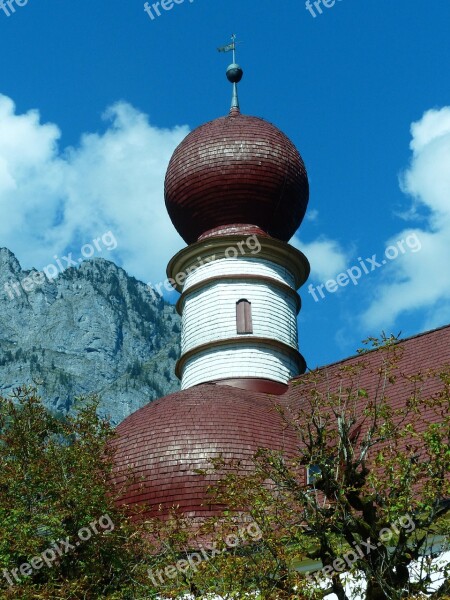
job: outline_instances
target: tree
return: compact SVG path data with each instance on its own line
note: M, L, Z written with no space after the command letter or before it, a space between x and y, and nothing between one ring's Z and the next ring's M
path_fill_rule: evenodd
M113 451L108 443L115 434L108 423L97 416L96 410L98 403L97 399L78 400L78 410L75 416L60 418L47 411L32 388L18 388L10 398L0 398L0 597L7 599L89 599L102 598L135 600L153 589L146 585L147 554L151 546L146 539L144 524L133 521L129 511L116 505L116 499L121 491L113 482Z
M63 420L49 413L31 388L18 389L11 399L0 398L0 597L7 599L85 599L134 600L172 598L211 598L264 600L319 599L332 592L341 600L351 600L360 595L367 600L390 600L450 597L450 567L448 563L436 564L435 555L440 552L439 541L448 538L450 523L450 410L450 368L407 375L401 369L402 348L395 338L371 341L376 350L377 361L365 354L332 373L322 368L297 380L300 401L294 406L279 406L279 414L298 441L298 451L290 456L262 447L254 456L252 468L218 457L209 468L216 482L204 502L225 506L221 516L197 522L173 511L169 518L144 520L116 501L126 496L120 486L139 485L138 480L117 481L114 472L114 433L109 424L96 415L97 400L78 401L78 413ZM65 551L37 569L35 560L56 546ZM356 586L350 594L345 585L345 576L352 575ZM430 584L437 571L441 578L438 589ZM402 404L392 401L400 388ZM79 533L89 531L86 541ZM410 574L414 565L417 577Z
M450 455L450 371L449 367L412 375L403 374L399 366L402 348L394 337L368 340L377 351L377 366L362 351L360 359L330 375L325 368L298 379L302 399L298 406L278 409L287 426L294 429L298 438L298 453L291 457L262 448L255 454L252 472L239 470L239 465L223 460L216 460L211 470L221 477L219 484L210 490L215 502L229 506L228 522L220 521L225 530L239 515L248 515L262 530L262 540L254 552L247 553L244 563L245 576L236 588L242 591L258 589L264 598L320 598L334 592L340 600L350 600L360 593L367 600L395 600L405 598L450 598L450 565L433 560L441 550L438 543L449 535L450 487L449 477ZM221 576L236 572L236 557L229 556L221 568ZM350 596L345 590L345 577L351 574L357 583ZM396 408L391 397L400 386L405 402ZM310 564L311 573L305 575L293 567ZM429 395L430 382L438 380L440 388ZM436 575L440 576L438 589L430 584ZM314 560L321 569L312 572ZM308 484L304 472L309 469L310 477ZM361 381L371 384L362 388Z

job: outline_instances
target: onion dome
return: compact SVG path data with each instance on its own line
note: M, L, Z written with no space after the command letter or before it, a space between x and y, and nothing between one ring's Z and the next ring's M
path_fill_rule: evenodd
M196 517L209 516L220 513L220 507L209 506L206 491L212 480L196 473L196 469L207 469L211 467L211 459L221 455L226 459L240 460L244 468L259 448L269 448L294 453L296 444L295 433L286 429L270 395L222 385L202 384L151 402L128 417L117 428L118 435L114 442L116 452L115 463L117 483L125 479L130 471L137 479L124 494L119 502L136 507L149 506L145 516L165 516L172 506L177 506L187 516Z
M233 107L228 116L216 119L201 126L190 133L176 149L169 163L165 181L165 202L170 217L175 227L188 245L214 230L245 225L259 228L271 236L286 242L291 238L301 223L306 210L309 196L309 185L306 171L302 158L294 145L285 134L272 124L260 118L242 115L237 107Z

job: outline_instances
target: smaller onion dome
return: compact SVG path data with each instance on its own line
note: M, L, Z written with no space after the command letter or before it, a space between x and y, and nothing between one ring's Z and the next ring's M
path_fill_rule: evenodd
M165 180L165 202L170 217L175 227L186 243L190 244L207 235L211 230L244 224L258 227L271 236L286 242L290 239L301 223L305 213L309 196L308 178L302 158L294 145L285 134L272 124L260 118L243 115L234 107L228 116L216 119L199 127L190 133L176 149L170 161Z

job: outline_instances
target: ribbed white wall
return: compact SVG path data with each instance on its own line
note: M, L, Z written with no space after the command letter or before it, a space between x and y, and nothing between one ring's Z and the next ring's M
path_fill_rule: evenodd
M268 260L255 257L248 257L244 256L237 258L222 258L200 265L200 261L195 264L196 268L186 278L184 286L184 292L197 283L207 278L219 276L225 274L231 275L242 274L257 275L269 277L284 283L293 288L295 284L293 275L285 268Z
M213 282L189 294L185 301L183 311L183 324L181 345L182 353L202 344L216 340L237 337L236 320L236 304L240 299L244 298L251 302L251 307L253 326L253 334L245 334L245 337L266 337L277 340L297 349L297 305L294 295L279 288L264 282L244 282L240 280L229 280L221 282Z
M285 383L298 373L298 363L288 348L297 349L297 302L295 294L283 288L280 282L294 290L294 277L287 269L270 260L254 257L241 256L215 260L202 264L189 274L184 285L182 307L182 356L207 343L239 337L246 342L239 344L231 342L224 346L200 350L185 362L182 369L182 389L204 382L227 378L256 377ZM237 334L236 302L244 298L251 302L253 334ZM268 338L286 345L286 350L251 340L257 338ZM193 285L205 283L190 292ZM252 275L250 280L241 279L247 275ZM232 279L233 275L240 275L240 279ZM254 278L260 275L261 281ZM273 285L266 278L273 280Z
M184 369L182 381L182 390L203 382L229 378L255 377L269 379L276 382L285 383L290 379L298 374L298 367L296 361L290 356L269 346L260 345L253 347L231 346L203 351L188 360Z

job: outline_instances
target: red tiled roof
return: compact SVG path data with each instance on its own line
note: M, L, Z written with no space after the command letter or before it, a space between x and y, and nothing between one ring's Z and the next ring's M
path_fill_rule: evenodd
M310 414L310 389L315 386L320 395L328 390L335 395L342 388L342 400L346 398L346 389L353 383L353 395L348 408L354 411L356 422L353 429L360 428L358 440L362 441L371 421L363 415L368 401L379 402L383 396L394 412L393 418L396 423L403 422L402 427L412 422L417 432L422 432L432 423L439 422L442 406L434 407L421 403L419 414L407 409L408 399L413 398L427 400L437 395L442 390L443 385L438 376L429 374L435 371L442 371L450 368L450 325L402 340L395 346L400 353L399 360L392 372L395 379L391 382L379 375L385 357L382 351L375 350L340 361L320 368L317 372L320 378L317 384L313 382L314 377L306 375L295 378L290 381L288 390L279 400L294 418L301 414ZM412 440L406 437L398 440L398 450L403 451ZM367 391L367 399L362 395L358 400L355 395L358 389ZM363 364L365 368L357 369L358 375L350 375L349 370ZM423 375L423 381L410 380L410 376ZM417 448L416 457L424 456L424 448ZM375 456L369 455L368 465ZM324 412L329 410L324 400ZM381 445L386 446L392 442L386 441ZM395 415L396 410L402 413Z
M420 372L424 373L430 369L450 365L450 325L416 335L400 341L398 345L403 348L403 356L398 365L399 371L404 375L412 375ZM337 377L344 367L350 367L362 361L366 363L366 368L361 374L358 387L366 389L373 396L376 383L376 371L381 366L382 354L374 350L363 355L358 355L321 367L320 371L327 374L327 378L331 386L337 382ZM406 400L409 389L407 382L403 378L397 380L394 385L389 386L389 397L394 408L400 407ZM288 391L283 397L283 402L293 407L302 403L305 399L301 392L302 386L297 385L306 376L300 376L290 380ZM425 384L423 392L431 394L438 389L439 383L435 378Z
M211 458L220 456L248 463L258 448L265 447L293 452L295 445L295 437L292 432L285 429L275 408L275 401L268 395L215 384L202 384L154 401L137 411L120 424L117 429L119 436L115 443L117 450L116 459L117 475L131 468L134 475L142 480L130 488L122 500L129 505L147 503L154 508L149 513L156 513L158 505L162 504L166 512L171 506L177 505L187 514L198 516L217 512L217 508L201 505L205 501L208 482L203 476L196 474L195 469L209 469Z
M268 394L254 392L224 385L202 384L152 402L128 417L118 428L116 464L118 478L129 468L141 482L132 486L121 500L131 506L146 503L150 506L149 514L157 514L158 504L163 506L163 515L172 505L178 505L184 513L195 517L217 513L218 507L202 506L206 499L206 487L211 481L195 473L196 469L208 468L211 458L221 455L225 458L240 460L243 466L248 465L255 451L261 447L283 450L292 455L298 447L298 440L295 434L283 425L275 406L281 404L295 411L307 407L307 386L299 384L308 376L302 376L291 381L285 394L273 397ZM399 364L399 374L408 375L450 365L450 325L402 341L403 354ZM323 367L319 370L326 378L326 385L332 389L337 387L343 367L354 366L363 359L367 365L361 372L357 387L366 389L373 398L377 381L377 372L382 360L382 352L373 351L363 356L357 356ZM398 408L405 404L412 388L402 376L385 390L393 407ZM423 395L431 396L439 390L440 382L433 377L423 384ZM431 409L421 414L424 425L437 419ZM361 411L364 407L364 398L361 398Z

